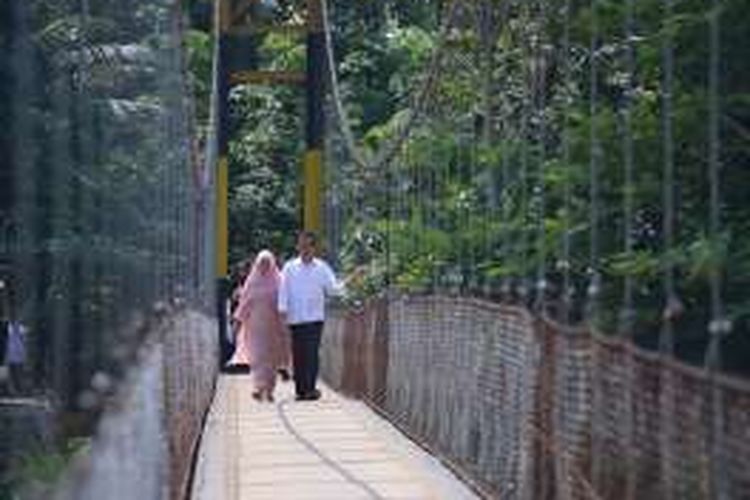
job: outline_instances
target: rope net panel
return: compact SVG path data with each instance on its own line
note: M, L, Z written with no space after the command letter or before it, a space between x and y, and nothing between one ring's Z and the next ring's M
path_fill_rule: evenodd
M445 296L403 296L371 301L358 311L337 310L325 329L322 367L325 380L346 393L366 400L419 443L446 460L487 495L509 498L621 498L627 483L634 498L711 498L709 487L714 478L709 450L714 418L725 421L722 446L727 461L721 475L731 498L744 498L750 486L746 472L750 459L746 434L750 396L747 384L723 377L711 379L705 371L671 361L619 339L604 337L587 330L572 330L551 321L535 320L525 309L474 299ZM669 456L664 457L661 446L665 405L674 424ZM626 392L630 394L633 432L630 437L622 423ZM713 390L719 391L725 404L721 417L711 412ZM597 456L591 456L590 441L598 439ZM597 479L590 476L594 459L599 462ZM672 394L672 403L662 396Z
M499 490L510 498L526 498L531 484L533 435L532 428L535 393L535 355L533 338L527 335L531 328L531 317L522 310L469 300L457 302L453 297L402 297L387 303L383 301L373 302L360 313L339 316L327 327L323 363L326 377L344 392L367 398L399 426L438 455L447 457L474 476L475 480ZM520 415L524 418L506 418L507 415Z

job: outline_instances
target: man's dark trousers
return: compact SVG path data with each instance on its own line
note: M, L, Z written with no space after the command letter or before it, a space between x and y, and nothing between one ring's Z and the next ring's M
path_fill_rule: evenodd
M322 321L316 322L302 323L290 325L292 340L292 349L294 372L295 391L297 396L303 396L311 394L315 389L319 368L319 349L323 325Z

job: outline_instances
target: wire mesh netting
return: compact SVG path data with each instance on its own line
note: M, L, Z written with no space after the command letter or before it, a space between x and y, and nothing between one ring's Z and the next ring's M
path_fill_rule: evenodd
M741 84L749 66L736 41L748 35L747 13L739 1L575 2L567 0L499 1L428 3L418 23L394 7L383 7L384 22L363 22L367 35L396 60L407 62L383 78L353 70L363 49L347 39L345 2L328 2L329 57L332 68L328 141L329 189L328 236L344 268L368 264L368 278L351 296L354 305L375 293L386 303L367 302L362 312L336 319L326 343L327 375L334 384L362 396L496 494L522 498L744 498L748 482L742 470L750 443L736 425L747 417L748 383L722 374L748 375L747 319L744 292L748 277L743 218L748 206L741 193L746 180L748 110ZM375 80L390 92L381 121L374 124L366 104ZM535 313L520 323L492 301Z
M472 299L446 296L406 297L370 301L361 311L337 311L327 323L323 351L324 376L335 388L366 400L429 450L444 458L487 495L508 498L713 498L710 484L721 480L729 498L745 498L750 484L746 472L750 459L750 445L746 433L750 400L750 386L722 376L713 380L706 372L674 362L621 341L582 330L567 329L553 322L536 320L523 309ZM720 418L725 424L721 447L725 468L717 473L711 466L712 425ZM713 390L724 400L721 416L712 411Z
M2 453L2 488L9 487L34 467L27 464L65 456L82 446L74 437L87 437L122 375L132 366L141 340L177 307L212 312L214 287L211 177L201 164L193 138L192 99L182 41L184 33L182 9L178 2L145 0L107 1L9 1L0 6L0 113L2 117L0 187L0 304L4 361L11 368L2 381L3 400ZM213 352L197 353L186 344L183 350L193 356L211 356ZM52 422L38 423L38 416L50 411ZM184 377L173 374L176 388L181 391ZM193 387L206 391L200 380Z

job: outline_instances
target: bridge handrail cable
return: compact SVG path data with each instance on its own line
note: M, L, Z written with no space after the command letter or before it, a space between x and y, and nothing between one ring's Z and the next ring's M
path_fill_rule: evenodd
M419 88L412 92L413 98L408 110L408 119L401 129L398 135L379 149L376 155L367 155L357 146L352 127L344 106L337 74L333 46L330 20L326 0L322 0L321 8L326 50L328 78L330 82L334 108L337 119L337 124L344 138L344 144L355 163L363 169L375 170L388 163L394 158L404 142L410 134L431 97L441 70L441 66L450 31L458 11L459 0L452 0L446 8L446 13L440 30L440 34L425 76Z

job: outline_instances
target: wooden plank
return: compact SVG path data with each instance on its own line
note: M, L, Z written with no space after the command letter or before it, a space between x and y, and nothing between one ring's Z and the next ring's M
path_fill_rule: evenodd
M270 25L259 26L247 25L239 25L230 27L227 32L231 35L244 36L249 36L268 33L272 33L285 34L289 36L302 36L307 34L307 25L299 24L278 25L272 24Z
M304 72L285 71L240 71L230 74L230 84L234 85L245 84L270 85L300 85L304 84L306 79Z

